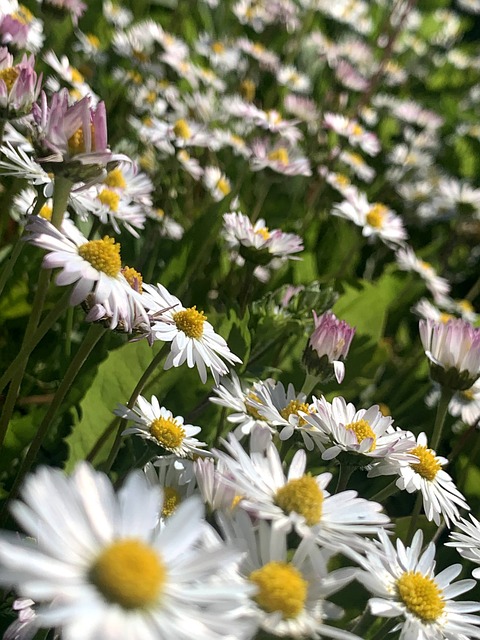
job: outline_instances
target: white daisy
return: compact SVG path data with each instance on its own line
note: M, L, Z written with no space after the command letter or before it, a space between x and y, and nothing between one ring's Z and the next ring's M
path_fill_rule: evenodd
M216 450L212 451L224 464L227 471L225 478L235 489L236 494L243 497L238 506L256 518L275 522L275 526L290 531L293 527L302 537L313 536L319 544L332 549L341 542L361 549L364 540L359 536L374 533L390 520L382 511L381 505L357 497L356 491L345 491L332 496L325 490L333 475L325 472L317 477L306 474L306 455L304 450L296 451L286 475L278 452L268 431L256 428L252 432L250 442L251 455L247 454L235 437L230 434L228 442L223 442L229 454Z
M480 602L454 602L453 598L475 587L475 580L463 580L450 584L460 573L462 568L460 564L452 565L435 576L435 546L431 542L422 554L423 533L420 529L414 536L411 547L405 547L401 541L397 540L395 549L384 531L379 532L380 544L371 544L366 558L356 557L364 570L359 571L357 578L364 586L376 596L370 599L369 603L372 614L383 617L394 618L401 615L403 619L392 631L401 630L400 640L456 640L470 638L480 638L480 630L475 625L480 624L480 617L468 614L480 610Z
M97 640L103 638L158 640L190 639L193 627L197 639L225 638L248 606L247 594L251 588L234 575L240 554L222 545L210 551L202 543L203 533L208 527L203 519L203 507L197 498L187 499L161 528L155 526L163 501L162 489L149 486L143 472L131 472L117 498L107 477L82 462L69 478L57 469L42 468L27 479L22 491L24 502L15 502L11 510L30 538L3 534L0 540L0 583L37 602L36 617L40 628L58 627L64 640Z
M174 454L179 457L190 457L194 454L205 454L203 448L207 444L193 437L201 431L201 427L185 424L182 416L173 416L172 412L160 406L157 398L152 395L150 403L140 394L132 410L120 403L114 411L115 415L127 420L133 421L135 425L124 430L121 435L134 434L154 442L165 450Z
M355 572L353 568L338 569L329 574L326 569L326 561L321 551L311 539L303 539L292 555L287 546L287 534L262 520L255 529L248 515L238 509L233 517L218 513L219 523L226 540L232 544L241 544L246 552L240 567L241 574L256 586L257 592L252 595L252 603L255 608L257 625L267 633L279 637L298 638L313 637L317 638L332 637L341 640L359 640L358 636L324 624L324 620L329 617L338 619L344 612L337 606L324 600L327 596L340 590L353 579Z
M147 463L143 469L149 483L153 486L160 486L163 492L164 499L162 509L160 516L163 523L177 510L178 506L195 493L196 485L192 461L184 458L179 458L174 455L158 457L153 464L151 462Z
M331 129L340 135L348 138L348 142L353 146L358 146L366 153L371 156L377 155L380 151L380 143L376 135L365 130L357 121L338 114L326 113L324 117L324 123L325 127Z
M200 493L205 503L212 511L221 510L230 510L235 508L243 497L238 495L235 489L226 479L228 472L226 467L222 461L209 458L202 458L198 457L193 463L195 475Z
M438 276L432 265L418 258L412 248L408 245L398 249L395 256L399 268L406 271L414 271L420 275L436 300L448 294L450 290L450 285L446 279Z
M470 513L471 522L467 521L466 519L462 518L455 523L456 528L461 532L455 531L450 534L451 541L446 543L447 546L455 547L462 557L476 564L480 564L480 522ZM477 580L480 579L480 567L473 570L472 574Z
M293 176L301 175L311 177L312 173L309 161L306 157L300 154L297 149L290 144L285 145L281 143L271 145L270 142L264 139L257 139L252 142L251 149L252 154L251 159L251 167L253 171L258 171L267 168L284 175Z
M476 424L480 421L480 380L477 380L470 388L463 391L456 392L449 403L448 410L451 415L455 417L460 416L462 421L467 425L472 426Z
M227 176L217 167L211 166L207 166L204 171L203 176L203 181L204 185L212 197L216 202L220 201L231 193L231 183Z

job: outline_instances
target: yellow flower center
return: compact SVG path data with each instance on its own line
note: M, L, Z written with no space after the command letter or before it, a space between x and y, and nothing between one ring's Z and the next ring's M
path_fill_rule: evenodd
M353 431L357 438L358 444L360 444L364 439L368 438L372 438L373 440L372 444L368 451L369 452L373 451L376 447L376 436L369 423L365 420L362 419L352 423L346 424L345 429Z
M76 131L68 140L68 149L70 154L74 155L86 152L83 127L79 127ZM94 128L93 124L91 124L91 150L95 152L95 147Z
M162 510L162 516L166 518L172 515L180 503L181 501L181 497L178 491L173 487L167 486L163 488L164 494L164 500Z
M366 216L366 220L368 224L372 227L376 228L380 228L383 226L383 222L387 209L385 205L377 203L370 209Z
M264 420L264 417L259 413L258 409L254 407L249 404L249 399L260 403L260 399L256 394L252 392L248 392L245 398L245 406L248 414L258 420Z
M439 318L439 319L442 323L446 323L452 319L453 317L454 316L450 314L445 312L441 312Z
M364 165L365 164L363 159L359 154L351 152L350 154L350 158L353 163L354 164L358 166Z
M26 25L31 23L34 17L30 10L23 5L19 5L18 11L12 14L12 18L21 23Z
M308 588L308 584L299 571L291 564L282 562L269 562L259 569L252 572L248 578L259 588L255 599L258 605L265 611L269 613L280 611L284 619L296 618L304 609Z
M88 42L92 45L93 48L98 49L99 49L100 45L100 40L96 35L89 33L91 34L86 34L86 38Z
M85 260L89 262L94 268L106 274L111 277L117 276L121 269L120 244L115 244L115 239L105 235L103 239L90 241L80 246L78 250L79 255Z
M254 43L251 50L257 54L262 54L265 52L265 48L262 44L258 43Z
M157 99L157 95L155 91L149 91L146 97L146 102L150 104L154 104L155 103Z
M213 52L217 54L221 54L225 51L225 47L222 43L217 41L212 44L212 48Z
M458 301L458 306L465 312L470 313L474 312L474 308L470 301L465 299Z
M221 192L225 196L229 194L231 189L229 183L225 178L221 177L218 181L216 185L216 189L217 187Z
M162 593L166 580L166 568L156 552L142 541L133 539L123 539L112 543L102 551L90 570L90 579L107 601L117 604L126 609L146 608L154 604Z
M268 154L268 159L279 162L284 165L289 165L289 157L287 149L284 147L280 147L273 151Z
M244 497L243 495L236 495L233 499L230 508L232 511L236 509L236 508Z
M432 481L436 476L442 465L438 461L433 451L424 446L419 445L409 452L419 458L419 463L412 463L410 466L420 475L427 480Z
M410 612L420 618L425 622L432 622L438 619L443 612L445 607L444 601L442 597L442 592L432 579L417 572L410 571L405 573L397 580L396 585L399 596Z
M71 81L74 83L83 83L84 81L84 77L76 68L72 67L70 67L71 77Z
M255 231L255 234L260 235L265 241L269 239L270 237L269 229L266 226Z
M461 392L461 395L463 399L469 402L472 402L474 399L475 398L474 393L472 389L468 389Z
M352 131L353 135L357 136L361 136L364 132L363 128L358 124L354 124L352 128Z
M198 312L195 306L173 314L173 320L175 323L178 330L183 332L190 338L198 339L202 337L204 328L204 323L208 317L204 315L203 311Z
M131 288L140 293L142 293L142 289L143 279L141 273L131 267L126 266L121 269L121 272L129 284Z
M250 102L254 99L256 91L256 86L253 80L247 79L243 80L240 86L240 90L241 94L246 100Z
M341 187L346 187L350 185L351 184L349 178L343 174L337 174L336 176L336 180L337 184Z
M172 418L157 418L150 424L150 433L160 443L162 447L168 450L174 450L182 444L186 434L184 428Z
M190 155L186 150L182 150L178 152L177 157L183 162L188 162L190 159Z
M154 210L155 213L159 219L164 219L165 215L165 211L163 209L159 208L158 208Z
M39 212L39 216L49 221L51 220L53 209L52 207L46 204L44 204L41 208Z
M8 93L10 92L15 82L19 75L19 70L15 67L10 67L0 70L0 81L4 80Z
M138 60L140 62L147 62L148 60L148 55L144 52L140 50L136 49L133 49L132 53L133 53L134 58Z
M291 400L285 408L280 411L281 416L288 421L289 415L299 415L299 411L307 413L309 412L308 404L300 402L299 400ZM301 425L306 424L306 421L301 417L299 423Z
M120 168L117 167L108 173L106 178L105 178L104 182L108 187L115 188L124 189L127 185L123 174Z
M324 495L322 491L313 477L306 475L300 478L291 480L277 491L275 499L276 504L286 513L296 512L304 517L308 526L312 526L316 524L320 521L322 515Z
M173 128L174 134L179 138L186 139L190 139L192 134L189 126L185 119L180 119L176 121L176 122Z
M114 191L110 189L102 189L102 190L97 197L103 205L107 206L110 210L114 212L118 211L119 204L120 200L120 195Z

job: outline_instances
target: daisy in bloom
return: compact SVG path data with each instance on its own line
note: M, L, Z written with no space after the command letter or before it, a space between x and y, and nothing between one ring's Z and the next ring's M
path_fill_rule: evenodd
M252 171L258 171L265 168L269 168L278 173L290 176L294 176L299 175L308 176L312 175L310 164L307 158L299 154L297 150L292 148L290 144L285 145L280 143L271 146L268 141L258 139L252 142L251 151L252 151L251 162Z
M448 408L449 413L453 416L456 417L460 416L462 421L467 425L472 426L480 421L480 380L478 380L468 389L455 393L450 402Z
M230 194L231 190L231 184L229 178L217 167L209 166L205 168L203 175L203 181L204 185L214 200L218 202Z
M352 120L344 116L327 112L324 117L324 124L326 128L331 129L339 135L347 138L349 143L353 146L358 146L366 153L371 156L377 155L380 151L380 143L376 135L365 130L356 120Z
M136 309L148 325L148 316L139 303L139 293L132 288L122 272L120 245L112 238L106 236L102 239L88 241L69 218L63 221L61 229L57 230L49 221L40 216L30 216L27 222L24 237L29 243L47 250L42 266L48 269L60 268L61 270L56 277L55 283L60 286L75 284L70 299L70 304L74 306L83 302L88 298L89 307L98 304L106 304L112 313L110 328L115 328L120 321L131 327L132 322L130 298L137 298Z
M209 397L211 402L235 411L227 416L227 421L235 425L234 435L240 440L245 436L249 435L253 427L257 425L263 428L271 429L268 423L254 406L253 403L258 397L252 388L244 387L236 374L232 370L231 378L222 378L219 385L214 388L213 391L217 397Z
M217 385L220 377L228 373L228 368L223 359L231 364L241 363L240 359L230 351L225 340L215 332L206 315L194 307L186 308L181 304L180 300L171 294L160 284L155 285L143 285L144 291L142 299L152 318L152 333L155 339L171 343L171 350L166 360L164 368L179 367L185 362L189 368L197 367L201 379L204 384L207 378L206 367L210 369Z
M432 265L418 258L412 248L408 245L397 249L395 257L399 268L406 271L414 271L420 275L436 301L449 293L450 289L450 285L446 279L438 276Z
M225 539L233 545L241 542L246 552L239 569L244 578L254 584L257 592L251 595L257 626L269 634L279 637L297 638L314 637L319 639L329 637L341 640L359 640L358 636L324 624L324 620L330 617L337 619L343 614L342 609L324 600L327 596L340 590L353 579L356 571L350 567L327 573L325 560L321 551L312 539L303 539L292 555L288 550L286 532L273 527L271 523L261 521L256 529L245 512L237 510L234 516L219 513L219 523Z
M198 457L193 463L194 471L199 491L205 504L213 511L220 510L231 510L236 508L243 497L238 495L235 489L226 479L228 475L228 470L221 461L210 458L202 458Z
M28 57L24 55L21 62L16 65L12 64L14 59L6 47L0 47L0 117L5 120L12 119L27 115L30 113L32 106L39 96L42 78L41 73L38 77L34 69L35 61L33 56Z
M450 534L451 541L446 543L447 546L455 547L462 557L476 564L480 564L480 522L470 513L471 523L463 518L459 519L455 524L456 528L461 531L455 531ZM480 579L480 567L473 570L472 574L477 580Z
M329 472L316 476L306 474L306 452L302 449L296 452L286 475L280 456L267 431L256 428L252 432L250 440L251 455L247 454L235 437L230 434L228 442L224 442L228 454L214 449L213 454L223 463L227 471L225 478L235 489L235 494L243 497L237 506L256 518L274 522L275 526L288 532L294 528L300 536L314 537L318 544L334 550L341 542L362 549L364 535L374 533L389 522L389 517L381 513L382 505L357 497L356 491L344 491L332 496L325 490L332 477Z
M139 396L132 410L120 403L114 411L115 415L127 420L134 422L134 426L127 428L121 435L128 435L133 434L152 441L166 451L170 452L179 457L190 457L194 454L204 454L203 448L207 444L194 437L201 431L201 427L185 424L182 416L173 416L172 412L160 405L157 398L153 395L149 403L143 396Z
M161 488L149 486L143 472L131 472L117 497L106 475L93 471L87 463L80 463L70 478L57 469L41 468L25 482L22 493L24 502L15 502L11 510L29 537L22 539L4 534L0 539L0 583L37 602L36 618L39 628L58 627L64 640L93 640L110 637L127 640L138 637L148 640L169 640L173 637L187 640L195 628L195 637L201 640L225 638L248 606L248 596L251 588L236 575L239 553L219 544L211 550L202 545L202 537L208 526L203 519L203 508L199 500L193 497L185 501L161 528L155 526L164 500Z
M357 177L369 183L374 179L376 172L373 168L369 166L359 154L348 151L341 151L339 158L342 162L352 169Z
M0 43L5 45L12 46L19 50L24 49L31 52L38 52L42 47L44 38L43 33L43 23L35 17L28 8L21 4L16 0L3 0L0 9Z
M438 322L429 319L425 320L421 319L419 323L421 341L430 364L430 371L432 379L444 386L459 391L469 389L480 376L480 328L475 328L469 323L460 319L453 319L446 322Z
M334 206L331 214L344 218L349 219L362 228L362 235L366 237L373 237L378 236L386 245L393 247L402 243L406 240L407 236L402 219L385 205L381 203L369 203L365 194L358 192L343 202Z
M153 486L160 486L163 492L164 498L160 519L163 523L167 519L174 514L181 503L194 494L196 487L195 477L193 469L193 463L189 460L172 455L160 457L152 464L151 462L147 463L143 469L149 483Z
M347 356L355 331L346 321L338 320L334 314L329 311L318 317L314 310L314 329L303 355L303 361L308 371L317 377L321 377L323 382L327 382L334 374L338 383L342 383L345 373L344 360Z
M380 543L370 545L366 558L356 555L356 559L363 569L358 572L357 579L375 596L369 600L370 609L373 615L391 618L401 616L403 619L392 631L400 631L400 640L467 640L467 638L480 638L480 630L476 625L480 624L480 617L468 614L480 610L480 603L471 601L454 602L453 598L473 588L476 584L474 580L462 580L452 584L453 580L460 574L462 568L460 564L451 565L435 576L435 545L431 542L422 554L423 532L418 530L413 539L411 547L405 547L401 541L397 540L395 549L384 531L379 532Z
M374 405L368 409L357 410L352 403L347 403L343 397L335 397L330 404L323 396L319 399L313 398L310 414L301 414L309 424L318 431L319 438L315 440L322 452L322 459L331 460L340 455L348 457L351 464L361 467L371 464L377 459L387 457L402 460L416 460L411 456L405 456L405 452L414 446L414 440L403 438L403 432L398 433L391 427L393 419L382 414L378 405Z
M369 472L369 476L398 474L397 487L410 493L420 491L422 496L424 512L428 520L433 521L439 527L442 515L448 527L460 518L459 508L468 510L470 509L463 496L454 483L450 475L441 468L449 463L447 459L437 455L434 450L428 448L426 433L421 433L416 437L410 432L404 432L406 441L410 443L411 448L407 451L410 457L409 461L388 457L374 465ZM416 456L413 462L411 456ZM413 448L411 445L413 439Z

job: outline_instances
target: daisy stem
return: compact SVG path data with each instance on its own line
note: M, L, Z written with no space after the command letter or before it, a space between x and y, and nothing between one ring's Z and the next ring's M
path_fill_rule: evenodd
M312 392L318 382L318 378L308 372L306 372L306 374L304 382L300 393L304 393L308 397Z
M86 360L100 339L105 334L106 330L102 325L92 324L89 328L82 343L79 347L68 368L61 382L28 450L26 455L21 464L9 496L0 513L0 518L3 522L6 514L6 509L11 500L15 499L25 476L29 471L35 460L48 432L48 430L56 413L68 392Z
M60 175L55 176L54 184L53 203L51 223L58 229L60 228L63 221L63 218L66 210L71 189L73 185L71 180Z
M432 437L430 443L431 448L436 451L440 443L444 424L449 402L451 400L453 393L450 389L442 386L441 394L437 408L437 412Z
M418 492L413 512L412 513L409 527L406 540L406 544L410 544L417 529L417 523L418 519L422 506L423 500L421 491Z
M355 624L351 630L351 632L361 637L365 632L371 625L373 616L370 612L368 604L365 609L361 615L357 618Z
M336 494L346 489L349 480L355 468L350 465L341 464L338 476L337 484L335 492Z
M166 342L154 357L141 377L133 391L127 404L128 409L132 409L138 397L142 392L151 376L159 366L170 344ZM120 449L121 443L121 435L127 422L127 419L120 419L119 424L114 442L108 458L103 468L104 472L108 473L111 469Z
M388 634L398 622L397 618L389 619L384 622L378 630L376 634L370 640L385 640L388 636Z

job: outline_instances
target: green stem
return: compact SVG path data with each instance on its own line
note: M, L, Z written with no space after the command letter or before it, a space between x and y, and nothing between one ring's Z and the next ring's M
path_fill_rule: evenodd
M132 409L138 397L142 392L150 377L158 367L164 356L166 350L171 345L166 342L154 357L139 380L127 404L128 409ZM103 469L107 474L111 469L120 449L121 443L121 436L127 422L127 419L121 419L119 424L114 442L107 461Z
M53 203L51 223L58 229L60 229L67 206L70 193L73 184L71 180L62 176L58 175L55 177L54 184Z
M27 474L34 462L47 434L52 421L56 413L86 360L100 339L106 331L101 325L92 324L89 328L87 334L70 364L41 423L24 459L21 464L14 483L9 495L8 499L4 505L0 514L0 518L4 517L6 508L9 502L15 498L26 474Z
M371 626L373 617L369 610L368 604L365 609L361 615L360 615L351 631L353 633L359 637L363 637L364 632Z
M396 481L394 480L385 487L370 498L370 500L381 503L399 490L396 485Z
M385 622L378 630L376 634L372 638L371 640L385 640L388 636L389 632L395 627L398 622L398 618L392 618L394 619L388 618Z
M440 399L438 404L434 428L430 444L431 448L436 451L440 443L445 420L449 403L453 394L451 390L445 387L442 387Z
M304 382L300 393L304 393L308 397L312 392L318 382L318 378L308 372L306 372L306 374Z
M341 464L340 467L335 494L345 490L348 484L348 482L355 468L350 465Z
M407 535L406 544L410 544L412 540L417 529L417 524L418 518L420 514L423 502L421 490L420 492L419 490L416 500L413 512L412 513L409 527Z
M71 339L73 326L73 322L74 308L70 305L67 310L66 320L65 327L65 340L64 347L65 357L67 361L70 359L71 353Z

